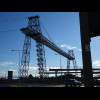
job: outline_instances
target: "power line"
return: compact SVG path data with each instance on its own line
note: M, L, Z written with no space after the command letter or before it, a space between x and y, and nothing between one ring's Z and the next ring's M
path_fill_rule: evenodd
M11 19L0 20L0 22L5 22L9 21L22 20L27 18L29 17L23 17L19 18L15 18ZM12 30L0 31L0 33L8 32L19 31L21 29L16 29L18 30Z
M5 22L10 21L21 20L28 18L29 17L24 17L20 18L16 18L10 19L0 20L0 22Z
M16 29L18 30L12 30L0 31L0 33L8 32L19 31L21 29Z

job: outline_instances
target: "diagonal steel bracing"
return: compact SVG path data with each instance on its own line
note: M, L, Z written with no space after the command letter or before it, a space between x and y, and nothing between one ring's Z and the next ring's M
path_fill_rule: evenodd
M28 76L28 69L29 65L30 53L31 41L31 37L30 37L27 35L25 35L24 45L23 50L21 63L20 72L20 77L25 78L29 77ZM37 63L39 67L39 70L40 78L43 78L45 74L44 73L46 68L44 67L46 67L46 63L45 54L44 45L40 42L36 41L37 53L37 59L38 63ZM28 27L31 31L32 30L33 33L37 35L38 33L37 33L38 31L41 35L42 33L41 32L39 19L38 16L34 16L36 17L31 17L27 18L29 19L28 23ZM28 34L30 34L30 32L26 30L24 32ZM21 30L22 32L24 31L22 30Z
M31 38L26 36L25 35L25 39L24 42L22 55L21 64L19 71L19 75L21 75L18 77L23 78L27 78L28 76L29 63L30 59L30 55L31 43Z

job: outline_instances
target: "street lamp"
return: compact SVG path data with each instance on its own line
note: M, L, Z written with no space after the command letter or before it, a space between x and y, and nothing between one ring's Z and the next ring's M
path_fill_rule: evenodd
M24 51L22 50L12 50L10 51L15 51L19 52L19 63L18 74L18 78L20 78L19 74L20 64L20 51Z
M20 79L19 71L20 67L20 51L24 51L22 50L12 50L10 51L15 51L19 52L19 63L18 74L18 79ZM20 80L18 80L18 87L20 84Z
M60 62L61 74L61 81L62 79L62 70L61 59L61 55L59 54L54 54L56 55L60 55Z

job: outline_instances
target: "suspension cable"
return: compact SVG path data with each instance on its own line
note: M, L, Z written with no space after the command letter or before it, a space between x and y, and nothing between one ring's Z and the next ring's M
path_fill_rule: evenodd
M41 25L42 25L44 30L46 33L48 37L52 42L53 43L55 44L53 40L50 36L46 29L41 21L40 20Z

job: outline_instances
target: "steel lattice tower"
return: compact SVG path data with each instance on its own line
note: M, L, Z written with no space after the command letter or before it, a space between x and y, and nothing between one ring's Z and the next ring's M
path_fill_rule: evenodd
M29 64L30 54L31 40L30 33L32 37L33 35L35 39L36 38L38 39L34 41L36 41L36 43L37 51L36 49L37 53L37 55L38 59L37 57L38 64L37 62L39 69L40 78L43 78L45 76L44 73L46 69L46 63L45 54L44 45L39 41L43 41L39 38L37 37L40 35L42 35L41 28L40 27L39 16L35 16L33 17L28 17L29 21L28 22L28 27L27 27L30 31L31 29L31 32L26 30L21 29L22 32L25 33L26 36L25 37L23 50L21 63L20 74L21 77L27 77L28 75L28 70Z
M26 36L25 37L24 42L22 55L21 64L19 71L20 76L18 77L23 78L27 78L28 76L29 63L30 59L30 55L31 43L31 38Z
M73 63L73 68L75 69L79 68L78 67L76 63L76 60L75 59L71 60L69 60L67 57L67 69L70 69L70 61L72 61ZM75 58L75 56L73 50L69 50L68 53L68 54L74 58Z
M46 71L46 63L45 54L44 45L39 42L36 42L37 51L36 49L37 53L37 58L38 56L37 61L38 61L37 65L39 66L39 70L40 78L46 77L45 76L44 72Z
M36 51L37 51L37 56L38 58L37 58L38 63L37 64L39 68L39 74L40 74L40 78L42 78L45 77L44 73L46 69L46 59L45 59L45 50L44 50L44 45L40 41L42 41L40 38L39 40L36 40L36 47L37 47L37 50ZM29 27L32 30L32 29L36 31L33 32L33 34L36 34L37 36L35 36L37 39L38 33L39 35L42 35L41 28L40 28L40 21L39 21L39 16L35 16L35 17L29 17ZM31 34L32 35L32 34ZM38 42L39 41L39 42Z

